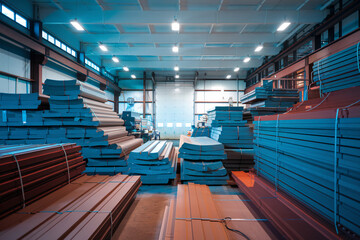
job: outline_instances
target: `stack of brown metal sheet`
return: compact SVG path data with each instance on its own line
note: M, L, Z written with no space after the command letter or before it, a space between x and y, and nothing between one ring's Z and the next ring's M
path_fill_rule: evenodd
M85 168L85 162L80 152L81 147L74 144L52 144L48 145L36 145L14 146L0 146L0 196L1 200L0 207L0 217L4 217L9 213L17 210L23 207L37 199L60 187L78 177Z
M29 239L107 239L111 238L115 228L119 223L132 202L141 184L140 176L130 176L118 174L114 176L84 176L45 197L31 205L14 214L0 221L0 239L18 239L22 238Z

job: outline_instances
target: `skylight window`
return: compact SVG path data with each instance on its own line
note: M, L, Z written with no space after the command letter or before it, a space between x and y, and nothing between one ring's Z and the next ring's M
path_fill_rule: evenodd
M49 34L45 31L42 31L42 38L53 44L57 47L74 57L76 57L76 53L77 54L75 50L68 46L64 43L62 42L58 39Z
M15 21L19 24L26 28L27 28L27 20L21 16L17 14L16 13L16 17Z
M9 18L13 20L15 20L15 15L14 11L11 10L4 5L2 5L2 14L3 14Z

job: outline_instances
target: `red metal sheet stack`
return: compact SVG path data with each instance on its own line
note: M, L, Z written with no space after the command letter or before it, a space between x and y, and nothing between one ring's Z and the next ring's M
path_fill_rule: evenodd
M116 227L131 204L141 184L140 176L130 176L118 174L114 176L83 176L69 184L16 213L0 221L0 239L96 239L110 239Z
M8 214L21 208L64 185L69 183L80 175L85 169L85 162L80 152L81 147L74 144L53 144L49 145L36 145L14 146L0 146L0 217L4 217Z

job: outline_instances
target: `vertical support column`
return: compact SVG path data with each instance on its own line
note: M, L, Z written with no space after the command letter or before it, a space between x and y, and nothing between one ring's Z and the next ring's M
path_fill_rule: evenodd
M146 118L146 73L144 70L143 77L143 118Z
M308 79L309 81L304 80L304 84L303 97L302 101L304 101L308 100L308 85L310 84L311 78L311 68L309 64L309 59L307 56L305 59L304 77L304 79Z
M42 93L42 69L43 65L45 65L47 61L47 57L46 56L35 52L31 52L30 55L30 73L31 79L35 80L34 81L32 85L32 92L35 93Z
M119 99L120 93L119 91L115 91L114 94L114 111L117 113L119 113Z

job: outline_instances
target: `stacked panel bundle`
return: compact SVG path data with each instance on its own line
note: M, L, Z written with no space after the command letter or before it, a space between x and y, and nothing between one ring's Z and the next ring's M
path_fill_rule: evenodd
M128 132L132 132L132 131L140 128L141 121L140 114L140 113L133 112L129 111L123 111L121 117L124 121L124 126L125 124L126 129Z
M325 93L343 89L360 85L360 67L359 62L360 56L359 47L360 49L359 43L337 53L313 63L313 80L320 87L320 91Z
M133 175L140 175L143 184L166 184L172 179L176 179L176 174L178 154L178 150L174 147L172 142L166 141L152 140L154 141L149 141L131 152L128 159L129 169L128 174Z
M334 92L325 99L313 99L295 105L292 111L285 114L256 117L254 129L255 160L257 173L274 183L276 188L285 191L333 222L335 226L339 224L360 235L360 147L360 104L359 100L360 92L360 86Z
M29 204L62 186L72 181L79 176L85 169L85 162L80 152L81 147L74 144L53 144L49 145L44 145L0 146L0 196L1 200L0 207L0 218Z
M227 171L244 170L250 170L253 166L253 137L252 132L246 120L243 120L243 107L221 107L217 106L214 110L208 111L208 116L211 127L211 138L223 144L225 148L225 152L227 153L227 159L222 161Z
M188 137L181 134L180 143L179 156L181 163L181 180L190 182L207 184L210 185L218 185L227 184L228 177L227 172L223 165L222 160L226 159L226 155L224 151L224 146L220 143L210 138L206 137Z
M16 213L11 215L0 221L0 239L80 239L111 239L120 222L131 205L141 184L140 176L129 176L118 174L114 176L91 176L85 175L37 201Z
M247 108L253 116L271 115L273 114L282 113L286 112L288 108L292 107L295 103L299 101L299 97L298 90L294 89L287 89L273 88L273 81L263 81L263 87L258 87L246 94L241 97L240 100L243 104L252 104Z
M194 126L192 126L192 133L191 137L199 137L203 136L210 137L211 129L211 127L206 127L208 126L197 128Z

